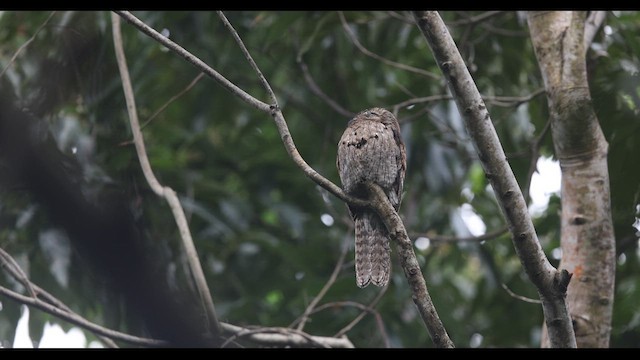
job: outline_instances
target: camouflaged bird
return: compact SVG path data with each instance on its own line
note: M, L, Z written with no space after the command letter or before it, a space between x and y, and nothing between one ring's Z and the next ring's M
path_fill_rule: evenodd
M354 197L367 198L366 182L377 183L384 191L397 212L400 205L406 168L406 150L402 140L398 121L392 113L382 108L372 108L361 112L351 119L338 144L337 165L344 192ZM359 287L366 287L370 282L377 286L385 286L388 282L391 268L390 251L390 239L385 225L374 210L355 206L349 206L349 212L355 223L355 254L356 282Z

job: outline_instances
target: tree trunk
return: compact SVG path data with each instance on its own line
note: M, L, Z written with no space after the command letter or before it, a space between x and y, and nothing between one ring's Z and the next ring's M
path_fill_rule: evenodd
M562 172L561 203L562 207L561 230L562 257L560 267L574 273L567 292L567 302L572 317L578 347L609 347L614 291L615 267L615 240L611 217L610 194L607 160L608 144L604 137L592 105L587 79L584 40L585 12L555 11L551 12L531 12L527 15L531 38L546 88L555 153L559 160ZM543 333L542 347L549 347L545 329Z

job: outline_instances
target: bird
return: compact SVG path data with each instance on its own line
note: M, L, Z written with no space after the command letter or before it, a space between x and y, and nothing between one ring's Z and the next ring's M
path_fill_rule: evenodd
M375 183L381 187L397 212L400 206L406 169L406 151L398 121L390 111L377 106L360 112L348 122L347 126L338 143L336 163L343 190L346 194L360 198L368 198L366 183ZM379 215L372 209L348 204L349 213L355 224L355 265L357 286L363 288L371 284L382 287L388 284L391 271L390 242L388 231Z

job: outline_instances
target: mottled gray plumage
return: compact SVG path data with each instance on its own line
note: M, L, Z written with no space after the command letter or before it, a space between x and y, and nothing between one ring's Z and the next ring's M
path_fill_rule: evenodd
M382 108L373 108L361 112L351 119L338 144L337 166L344 191L352 196L367 198L367 192L363 184L370 182L378 184L385 192L394 208L399 209L406 167L406 153L398 122L392 113ZM366 287L370 282L378 286L385 286L389 281L391 263L389 237L386 227L377 214L371 209L349 206L350 213L355 223L355 252L356 282L359 287Z

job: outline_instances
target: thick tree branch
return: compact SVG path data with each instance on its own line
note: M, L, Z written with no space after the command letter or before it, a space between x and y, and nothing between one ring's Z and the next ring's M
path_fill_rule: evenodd
M455 346L449 337L440 319L434 306L426 286L426 283L413 248L413 243L409 238L403 223L399 216L389 201L383 190L376 184L369 183L367 186L371 205L376 211L385 224L392 240L396 243L400 262L413 294L412 298L427 328L432 340L437 347L444 348L451 348Z
M607 15L607 11L591 11L585 22L584 37L584 45L585 53L590 47L597 33L600 29L605 20Z
M120 28L120 19L116 14L112 14L112 22L114 45L126 100L129 118L137 154L145 177L151 188L157 195L165 198L171 209L179 230L182 242L195 283L203 305L204 311L207 317L208 328L216 337L220 332L220 327L215 310L211 294L194 245L183 209L174 190L169 187L162 186L156 178L150 166L138 120L134 96L123 47Z
M482 165L498 199L512 235L513 244L527 274L537 289L543 304L543 309L547 325L557 330L553 335L552 342L553 347L576 347L575 336L565 301L565 291L571 277L566 270L559 271L550 264L541 247L525 202L523 195L506 158L492 122L483 100L446 26L436 11L417 11L413 13L417 24L427 41L439 66L447 79L449 87L456 100L458 108L465 121L466 126L478 152Z

